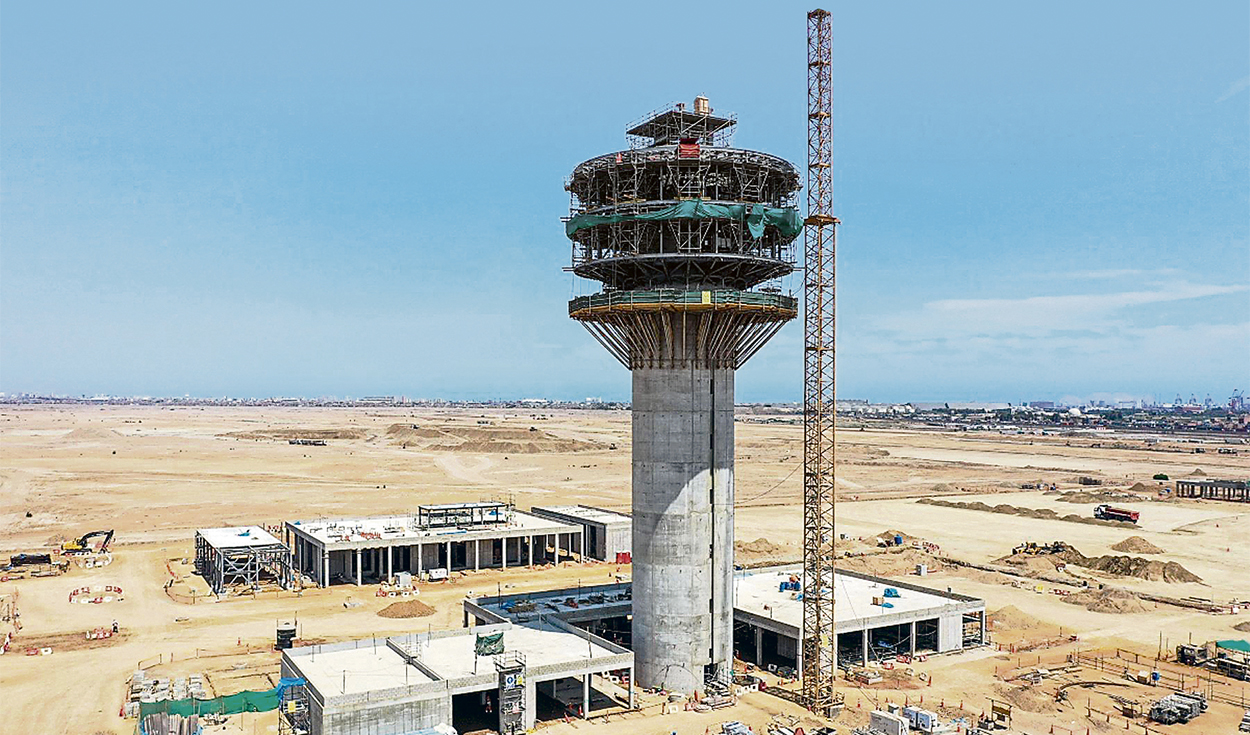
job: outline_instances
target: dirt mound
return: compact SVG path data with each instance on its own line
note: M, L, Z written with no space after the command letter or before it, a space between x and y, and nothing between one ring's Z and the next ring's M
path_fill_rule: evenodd
M324 429L310 429L292 428L290 429L261 429L238 432L230 432L218 436L246 439L262 439L285 440L299 439L310 440L357 440L367 438L368 434L364 430L352 428Z
M407 601L395 602L380 610L377 614L382 617L387 618L410 618L425 617L431 615L435 612L434 608L418 600L409 600Z
M1122 493L1107 491L1070 491L1061 493L1055 499L1060 502L1079 504L1100 503L1109 503L1123 500L1124 498Z
M1189 571L1177 562L1163 562L1136 557L1124 556L1101 556L1096 558L1088 558L1076 563L1083 567L1114 575L1139 578L1151 581L1160 581L1172 583L1202 582L1201 578Z
M1233 626L1234 630L1241 632L1250 632L1250 621L1246 621Z
M1146 612L1153 609L1136 595L1125 590L1109 588L1101 590L1087 590L1064 597L1063 601L1070 604L1080 605L1093 612L1113 613L1117 614Z
M954 492L955 489L950 485L945 483L934 484L929 490L934 493L948 494Z
M561 437L536 427L523 428L504 426L468 426L451 424L439 426L422 426L411 424L392 424L386 433L392 444L416 447L434 451L454 451L479 453L528 454L576 452L606 448L601 444L591 441Z
M1189 477L1190 476L1204 477L1208 475L1204 471L1197 467L1193 472L1189 473Z
M1156 554L1165 553L1164 550L1156 546L1139 536L1132 536L1110 547L1113 551L1148 554Z
M781 546L761 537L750 542L736 541L734 545L736 552L751 554L774 554L782 550Z
M880 576L894 576L914 573L918 564L925 564L929 572L941 571L941 565L936 558L919 550L907 547L902 547L896 550L887 551L840 558L837 563L838 568L858 572Z
M1019 630L1032 628L1041 624L1038 619L1020 610L1016 607L1010 605L999 609L989 614L988 619L995 630Z
M1139 481L1129 488L1127 492L1136 493L1151 493L1155 491L1144 483Z
M79 427L68 432L61 437L62 440L72 442L90 442L111 441L120 439L121 435L112 430L92 427Z

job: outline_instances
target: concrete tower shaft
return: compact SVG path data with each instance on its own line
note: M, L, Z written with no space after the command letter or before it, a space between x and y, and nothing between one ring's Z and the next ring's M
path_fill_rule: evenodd
M715 116L701 97L690 112L679 104L651 115L627 129L639 147L589 160L576 168L568 186L574 202L565 230L574 244L574 272L604 284L602 292L570 301L570 316L581 323L633 373L633 643L639 685L688 692L700 688L708 679L729 680L733 648L734 372L796 314L796 299L774 287L749 290L793 270L792 242L802 228L794 198L799 186L797 171L783 159L727 146L734 118Z

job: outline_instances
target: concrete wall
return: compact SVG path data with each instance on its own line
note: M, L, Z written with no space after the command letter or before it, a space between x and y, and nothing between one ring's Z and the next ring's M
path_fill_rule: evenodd
M617 553L632 553L632 524L609 525L605 530L604 551L604 558L610 562L615 561Z
M395 735L441 724L450 724L452 720L451 698L447 695L429 699L404 701L364 702L325 712L322 719L322 735Z
M633 637L639 685L687 693L703 685L706 664L720 664L727 674L732 658L734 374L731 370L686 367L634 369L633 373L632 434L633 460Z
M947 652L961 649L963 636L962 619L962 613L942 615L939 619L939 652Z

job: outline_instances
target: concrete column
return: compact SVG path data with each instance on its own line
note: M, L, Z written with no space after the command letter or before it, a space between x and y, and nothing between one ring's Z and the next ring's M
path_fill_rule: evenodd
M629 685L628 689L629 703L629 709L633 710L635 706L635 691L634 680L635 670L633 664L629 668Z
M320 568L322 569L321 586L326 587L330 586L330 574L329 569L330 567L329 552L323 545L319 549L319 557L321 560Z
M678 366L637 368L633 371L632 466L633 641L639 685L686 693L702 688L706 665L725 680L731 675L733 643L733 532L734 370L693 367L684 360ZM682 341L691 345L697 340L693 332Z
M916 652L916 622L912 621L910 624L910 655L915 656Z
M533 557L533 552L534 538L532 535L527 538L527 566L532 567L534 562Z
M589 719L590 690L590 683L592 674L588 672L583 677L583 698L582 715L583 719Z
M869 632L866 627L862 632L862 665L867 667L869 662Z
M419 580L423 572L423 553L424 545L420 543L416 544L417 554L417 576Z
M987 633L986 626L987 628L986 611L982 609L979 613L980 623L980 643L984 646L987 642Z
M388 583L393 577L393 556L394 548L389 546L385 548L386 560L386 572Z
M446 544L446 568L449 575L450 575L452 564L451 543L449 540Z
M555 542L555 563L557 567L560 562L561 551L560 540L560 533L554 534Z
M480 540L476 540L473 542L474 546L474 570L477 571L480 569Z
M507 570L507 537L500 539L501 547L502 569Z
M355 582L357 586L362 586L362 553L361 549L355 549Z
M755 655L755 662L756 666L763 666L762 658L763 644L763 629L757 625L755 628L755 646L756 650Z

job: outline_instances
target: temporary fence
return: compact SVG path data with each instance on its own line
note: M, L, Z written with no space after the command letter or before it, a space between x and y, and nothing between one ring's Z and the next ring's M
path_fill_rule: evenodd
M194 715L210 714L227 715L245 712L261 712L275 710L279 707L282 692L289 687L306 685L306 680L302 678L282 678L276 687L270 690L258 691L247 691L210 699L187 699L140 703L139 717L142 722L149 714L162 713L187 717Z

